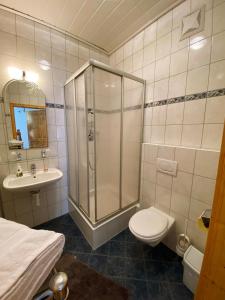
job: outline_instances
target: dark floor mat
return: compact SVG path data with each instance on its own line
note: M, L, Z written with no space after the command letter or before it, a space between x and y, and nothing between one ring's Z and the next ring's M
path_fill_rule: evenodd
M56 265L57 271L63 271L68 275L69 279L68 285L70 290L70 292L68 300L79 300L83 299L87 300L125 300L129 299L128 290L109 279L98 273L94 270L78 260L73 255L65 253Z

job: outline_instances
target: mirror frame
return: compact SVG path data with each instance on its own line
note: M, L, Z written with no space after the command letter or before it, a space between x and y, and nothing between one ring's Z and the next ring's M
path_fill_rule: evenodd
M48 132L48 125L46 107L47 109L46 103L47 99L45 94L42 90L38 85L37 83L28 81L23 78L24 79L11 79L5 83L3 88L2 90L2 94L3 102L2 100L3 105L3 109L4 117L10 117L11 122L12 136L15 140L16 136L16 128L14 112L14 107L23 107L32 108L43 109L45 110L46 118L46 128ZM41 91L44 97L45 101L45 105L39 105L23 104L12 102L8 102L8 113L6 110L5 105L7 89L12 82L17 82L17 81L29 83L32 85L34 85L37 89ZM49 138L47 133L47 145L40 147L32 147L24 149L25 150L38 149L47 148L49 144ZM9 141L9 137L8 128L6 128L6 133L7 141ZM8 143L9 150L12 150L9 145Z

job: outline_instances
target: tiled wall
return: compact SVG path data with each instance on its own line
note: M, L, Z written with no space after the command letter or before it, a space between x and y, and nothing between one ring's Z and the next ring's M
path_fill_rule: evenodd
M225 88L225 23L223 19L225 12L225 2L208 0L187 0L151 25L111 55L110 62L114 66L142 77L147 81L146 103L149 103L145 111L144 141L146 142L212 149L219 149L220 145L225 113L225 103L224 90L213 92L212 91ZM180 41L182 17L206 4L205 21L205 26L203 31L189 38ZM218 94L223 96L213 96Z
M200 231L196 225L196 219L205 208L211 207L214 188L225 113L225 0L187 0L172 10L134 37L110 56L111 65L132 73L145 79L147 83L144 128L144 140L142 168L142 188L141 203L142 207L154 205L175 217L176 225L166 241L168 245L174 249L176 244L176 237L178 233L184 232L185 219L188 219L188 233L194 245L203 251L206 238L205 234ZM182 17L187 15L205 4L205 26L203 31L189 38L180 41ZM157 172L155 161L158 156L178 161L178 177L173 177Z
M63 87L65 80L80 66L91 57L107 63L108 58L105 54L93 48L87 46L74 39L49 28L22 17L0 9L0 92L7 81L13 79L8 72L8 67L14 67L22 70L36 72L39 76L38 84L45 94L47 98L47 102L52 104L47 108L47 117L49 140L49 148L47 152L47 162L49 167L59 167L64 173L64 178L58 183L41 190L41 201L39 207L31 197L29 193L18 193L12 194L2 190L2 198L4 210L7 218L32 226L36 225L67 212L67 183L65 131L64 109L59 106L64 104ZM17 164L15 153L8 151L6 131L6 121L2 113L3 104L1 104L0 129L0 172L1 184L4 177L10 173L15 173ZM24 170L28 170L31 163L35 163L39 169L43 167L40 148L32 150L22 151L23 159L21 163Z
M179 233L184 233L185 227L185 221L188 220L187 234L191 239L193 244L203 251L207 235L200 230L196 222L203 210L211 208L213 199L219 155L219 151L206 150L182 147L160 145L156 145L145 143L143 147L142 187L142 207L148 207L152 205L174 217L176 221L175 225L167 240L168 245L173 248L176 244L176 238ZM178 167L177 176L173 176L163 173L157 171L157 158L161 158L178 161Z

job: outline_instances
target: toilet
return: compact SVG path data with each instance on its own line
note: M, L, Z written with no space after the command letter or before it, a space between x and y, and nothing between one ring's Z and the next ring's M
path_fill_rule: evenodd
M176 220L172 217L152 206L152 207L145 209L140 210L132 216L129 222L129 228L132 234L139 240L150 245L150 246L154 247L159 244L162 240L167 234Z

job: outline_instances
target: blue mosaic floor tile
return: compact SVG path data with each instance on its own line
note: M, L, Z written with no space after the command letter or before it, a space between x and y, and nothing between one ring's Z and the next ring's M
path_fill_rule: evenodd
M89 266L95 269L97 272L105 274L106 272L107 258L106 256L98 255L90 255L89 260Z
M109 256L114 256L125 257L126 255L126 244L123 242L117 241L113 241L109 243Z
M167 283L166 282L148 281L147 286L148 284L148 294L149 300L172 300L169 288Z
M66 239L64 250L73 254L81 261L89 265L97 271L101 273L129 289L131 295L130 300L192 300L194 295L182 284L183 268L180 258L163 244L159 244L157 247L153 248L137 240L131 233L128 228L116 236L110 241L95 250L92 249L82 234L69 215L65 215L40 225L35 229L45 229L63 233Z
M171 283L169 286L171 292L172 298L174 300L193 300L194 298L193 294L181 283L179 284L175 283Z
M142 280L126 279L126 286L130 292L130 299L133 300L147 300L149 299L148 292L147 281Z
M142 243L138 241L134 243L131 243L127 242L126 245L126 257L133 258L143 258L144 254L143 253L143 243Z
M125 276L128 278L138 279L145 280L146 278L145 263L143 259L138 259L130 258L125 260L126 264L125 267Z
M124 277L125 275L125 262L124 258L118 257L114 257L108 256L107 259L107 263L106 274L109 276Z
M167 274L167 266L165 263L157 261L146 260L145 262L146 274L148 280L157 281L166 281L167 279L166 272Z
M110 255L109 254L110 243L109 242L101 246L95 250L92 250L92 254L106 255Z

